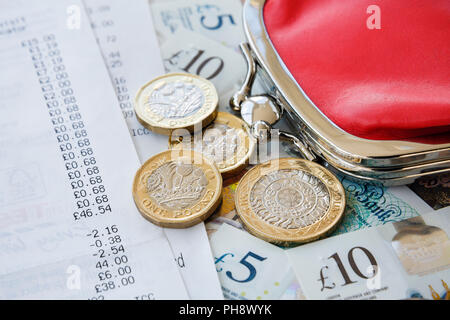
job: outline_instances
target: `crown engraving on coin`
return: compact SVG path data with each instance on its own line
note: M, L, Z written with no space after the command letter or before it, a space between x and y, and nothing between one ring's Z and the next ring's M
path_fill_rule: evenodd
M157 204L170 210L175 210L184 209L192 206L199 202L205 193L208 182L203 170L190 164L185 164L178 162L171 161L162 165L149 175L147 182L147 191L149 195Z
M170 150L162 152L148 159L137 171L133 182L133 199L139 211L143 217L155 224L163 227L178 228L187 228L203 221L211 215L221 202L222 194L222 178L220 173L213 162L192 150Z

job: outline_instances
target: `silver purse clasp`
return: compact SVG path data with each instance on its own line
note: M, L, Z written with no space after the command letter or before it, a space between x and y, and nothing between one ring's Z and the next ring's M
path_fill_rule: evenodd
M273 125L277 123L282 117L283 110L272 96L268 95L263 95L251 96L251 90L256 77L257 65L253 58L248 43L241 43L239 47L245 58L248 67L246 76L244 82L239 90L234 94L230 100L230 105L233 110L240 113L243 120L250 126L252 135L260 141L264 141L268 139L275 138L288 141L294 144L305 159L312 161L318 159L301 140L293 134L280 130L271 130ZM272 136L276 133L276 137Z

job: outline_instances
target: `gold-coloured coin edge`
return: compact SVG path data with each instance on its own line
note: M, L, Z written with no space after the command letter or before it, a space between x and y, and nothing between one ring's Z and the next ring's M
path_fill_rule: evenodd
M218 112L217 116L212 124L216 123L223 124L235 129L239 129L239 137L242 142L240 146L238 146L238 151L234 158L235 161L230 165L219 163L215 163L223 177L226 178L236 175L248 166L249 160L255 149L256 143L255 139L250 134L248 125L241 119L227 112ZM183 148L183 143L180 141L178 136L170 135L168 143L169 145L169 149L176 149ZM203 135L207 128L206 126L202 132ZM193 142L194 137L191 136L191 141ZM176 134L175 130L172 134Z
M338 178L325 168L318 164L307 160L296 158L279 158L256 166L249 170L242 178L238 184L235 196L235 202L236 210L245 228L252 234L266 241L276 244L287 246L304 243L316 240L325 236L331 232L336 228L343 217L346 203L344 188ZM275 226L262 220L252 209L250 205L250 199L252 188L262 176L274 171L284 169L295 169L303 171L316 177L325 185L330 196L330 204L328 209L324 216L310 226L296 229L286 229Z
M185 129L192 132L198 127L204 127L208 125L214 120L217 115L218 99L218 95L214 85L208 80L193 74L183 73L169 73L153 79L141 87L135 95L134 106L136 117L141 124L148 129L159 134L170 135L173 130L180 129ZM203 92L205 97L205 102L201 108L192 115L179 119L171 119L165 118L152 112L150 108L145 107L154 88L163 80L172 81L194 82Z
M179 149L181 150L168 150L155 155L146 161L138 170L135 175L132 188L132 192L134 201L138 210L144 218L157 225L162 227L175 228L187 228L197 224L208 218L217 208L220 204L222 199L222 177L215 165L209 160L198 153L191 150ZM208 181L207 190L201 199L195 203L193 207L178 211L172 211L157 204L149 195L147 191L146 184L147 179L157 168L171 161L182 161L185 163L190 163L196 166L201 167ZM169 214L171 217L164 216L159 213ZM176 217L179 213L180 217Z

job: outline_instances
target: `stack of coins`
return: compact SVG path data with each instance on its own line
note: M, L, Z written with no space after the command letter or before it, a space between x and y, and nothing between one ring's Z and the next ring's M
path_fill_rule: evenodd
M187 228L205 220L219 207L222 197L222 181L239 173L248 166L250 158L255 151L256 141L245 122L232 114L217 111L218 96L213 84L207 80L191 74L173 73L156 78L143 86L136 95L135 109L138 120L149 130L169 136L169 149L148 159L136 173L133 185L133 195L137 208L144 217L156 225L173 228ZM236 210L243 224L249 232L269 242L285 245L307 242L320 238L334 229L343 216L345 205L345 193L339 180L325 168L310 161L294 158L274 159L255 166L241 178L236 191Z

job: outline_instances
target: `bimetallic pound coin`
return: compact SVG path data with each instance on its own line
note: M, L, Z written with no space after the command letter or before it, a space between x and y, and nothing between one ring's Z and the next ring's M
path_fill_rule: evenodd
M203 221L211 215L221 202L222 186L222 177L218 170L212 162L200 154L190 150L169 150L156 155L146 161L136 173L133 184L133 195L136 206L144 217L155 224L163 227L176 228L187 228Z
M246 229L254 235L267 241L286 246L312 241L317 239L333 231L343 216L346 202L344 188L338 179L325 168L311 161L295 158L283 158L274 160L255 166L246 173L238 184L235 197L236 209L238 214Z
M246 167L255 148L255 140L249 133L249 129L245 122L233 115L226 112L218 112L216 119L200 133L187 136L177 136L176 131L169 137L169 149L176 149L182 148L187 149L192 149L202 154L207 157L215 163L224 178L232 176L240 172Z
M212 122L217 114L218 97L217 92L214 86L210 81L195 75L179 73L171 73L156 78L141 87L135 98L135 110L137 118L141 124L150 130L162 134L170 135L171 131L177 129L186 129L192 132L198 128L200 129Z

